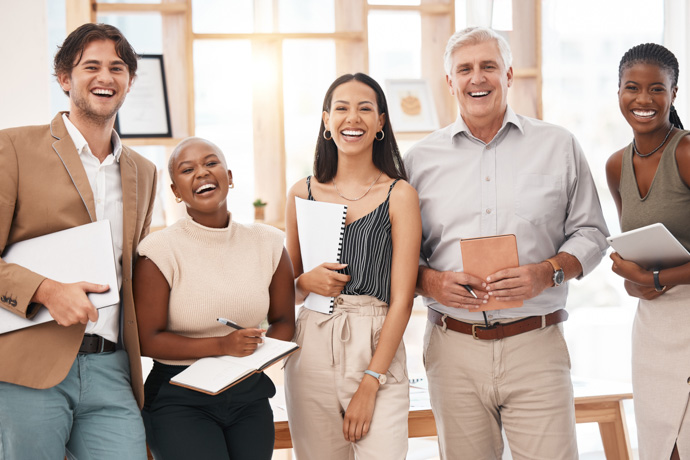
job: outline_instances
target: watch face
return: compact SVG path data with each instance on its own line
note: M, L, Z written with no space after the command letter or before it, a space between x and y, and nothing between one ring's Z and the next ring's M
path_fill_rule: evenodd
M562 269L561 270L557 270L554 274L553 281L554 279L554 284L557 286L561 285L564 281L564 273Z
M384 374L379 374L378 380L381 385L385 384L387 380L387 376Z

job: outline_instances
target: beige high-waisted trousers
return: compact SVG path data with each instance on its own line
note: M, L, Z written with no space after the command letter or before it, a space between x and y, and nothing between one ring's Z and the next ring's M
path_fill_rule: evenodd
M407 450L409 399L409 386L406 369L405 345L401 342L387 374L388 381L378 391L372 422L368 434L356 443L346 441L343 434L343 416L370 363L388 308L385 303L371 296L339 295L335 300L334 313L330 315L319 313L302 307L297 318L296 341L302 348L289 358L285 367L285 387L289 423L294 450L298 460L347 460L351 459L400 460L405 458Z
M504 449L501 428L505 430L514 460L577 460L574 399L570 373L570 358L560 325L554 325L498 340L475 340L472 336L453 331L427 321L424 356L432 407L438 432L441 459L500 460Z

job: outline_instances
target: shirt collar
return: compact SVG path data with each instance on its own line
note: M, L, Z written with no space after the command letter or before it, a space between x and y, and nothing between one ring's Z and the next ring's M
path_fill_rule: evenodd
M90 154L91 151L86 140L76 126L68 119L67 113L63 113L62 116L66 128L79 154L82 155L87 148ZM113 129L111 136L111 144L113 148L113 154L115 158L115 161L119 162L122 151L122 144L117 132Z
M523 126L517 115L510 106L507 106L502 125L497 134L505 130L507 125L510 124L514 125L520 132L524 134ZM450 140L452 144L454 137L463 132L472 137L472 134L461 115L459 114L455 122L452 127L450 134Z

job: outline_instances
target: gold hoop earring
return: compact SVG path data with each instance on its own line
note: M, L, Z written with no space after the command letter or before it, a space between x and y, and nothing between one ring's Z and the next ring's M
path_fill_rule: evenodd
M375 139L379 141L382 141L384 139L385 135L385 134L382 129L381 131L376 133L375 135ZM379 139L378 135L380 132L381 136Z
M176 195L175 200L177 203L181 203L183 200L182 201L181 197L177 196Z
M332 140L332 136L330 131L329 130L325 130L322 135L325 140L327 141ZM326 133L330 133L328 135L328 137L326 137Z

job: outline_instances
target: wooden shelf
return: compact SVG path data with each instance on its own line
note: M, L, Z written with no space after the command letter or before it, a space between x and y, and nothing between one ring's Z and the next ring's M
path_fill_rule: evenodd
M235 39L264 41L268 41L292 39L327 39L349 41L363 41L366 35L362 32L333 32L331 33L325 32L323 33L195 33L192 39L199 40L212 40Z
M120 14L145 13L176 14L183 14L187 12L187 5L184 3L162 3L154 4L132 3L94 3L93 6L97 14L105 14L109 13Z
M396 11L394 12L406 11L419 12L423 14L449 14L454 11L452 4L448 3L446 4L432 4L410 5L377 5L367 4L367 10L372 11L378 10L381 11Z

